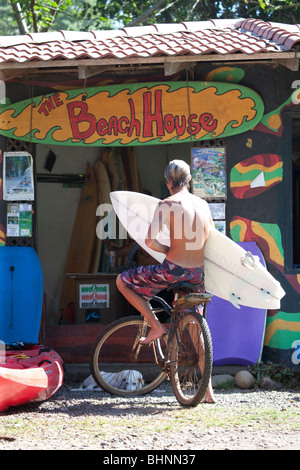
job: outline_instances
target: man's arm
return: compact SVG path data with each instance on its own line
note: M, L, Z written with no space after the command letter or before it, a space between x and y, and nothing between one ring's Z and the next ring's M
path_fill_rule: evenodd
M147 247L153 250L166 254L168 253L170 247L159 242L156 238L160 231L161 231L166 219L166 210L167 206L164 202L160 202L156 208L154 214L153 219L149 227L146 239L145 238L145 243Z

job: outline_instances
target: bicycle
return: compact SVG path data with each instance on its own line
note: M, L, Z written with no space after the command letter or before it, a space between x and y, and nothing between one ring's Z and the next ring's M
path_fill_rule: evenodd
M193 285L187 282L180 282L173 285L169 288L175 292L173 307L157 295L152 300L161 305L157 309L149 303L154 313L167 312L171 318L167 335L147 345L140 344L139 339L146 336L149 325L143 316L134 316L124 317L108 325L102 333L96 338L91 351L90 366L93 377L97 384L109 394L121 396L135 396L149 393L159 386L167 377L171 382L173 393L180 404L186 406L198 406L205 394L212 374L212 344L210 332L206 319L207 304L211 299L212 295L204 293L195 293ZM193 309L201 304L203 309L203 315Z

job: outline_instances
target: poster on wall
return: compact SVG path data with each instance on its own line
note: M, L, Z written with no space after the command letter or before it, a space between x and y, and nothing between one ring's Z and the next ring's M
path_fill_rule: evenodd
M225 220L214 220L214 225L217 230L225 235L226 235L226 224Z
M34 190L33 167L33 157L27 152L4 152L3 179L3 199L9 201L29 201L34 200Z
M7 237L32 237L32 204L28 203L9 203L7 210Z
M225 218L225 203L209 203L209 206L213 220L224 220Z
M224 147L196 148L192 148L191 164L192 176L193 192L195 195L207 200L212 199L224 199L227 195L226 174L226 170L225 163L226 165L225 149Z
M222 233L226 235L226 224L225 217L226 219L225 207L225 203L209 203L209 206L211 213L212 218L216 229Z

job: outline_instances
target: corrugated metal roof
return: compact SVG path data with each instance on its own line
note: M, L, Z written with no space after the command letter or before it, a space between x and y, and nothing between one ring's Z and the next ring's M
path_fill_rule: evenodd
M214 19L214 20L195 22L185 22L177 24L156 24L138 27L125 27L119 30L109 30L83 32L71 31L61 31L45 33L36 33L17 36L0 36L0 65L8 62L25 63L29 61L48 61L60 59L91 59L114 58L120 59L127 58L144 58L158 56L194 55L215 53L222 54L242 53L247 54L295 50L295 46L300 44L300 28L298 24L292 25L266 22L255 19L230 20Z

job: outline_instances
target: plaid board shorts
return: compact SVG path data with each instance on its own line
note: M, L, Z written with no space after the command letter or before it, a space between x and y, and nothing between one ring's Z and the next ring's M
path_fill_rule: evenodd
M131 289L136 293L148 301L152 299L157 293L165 289L169 286L177 282L187 281L195 285L197 292L205 292L204 281L204 267L190 268L181 267L165 259L161 264L157 265L141 266L121 273L121 278L125 285Z

